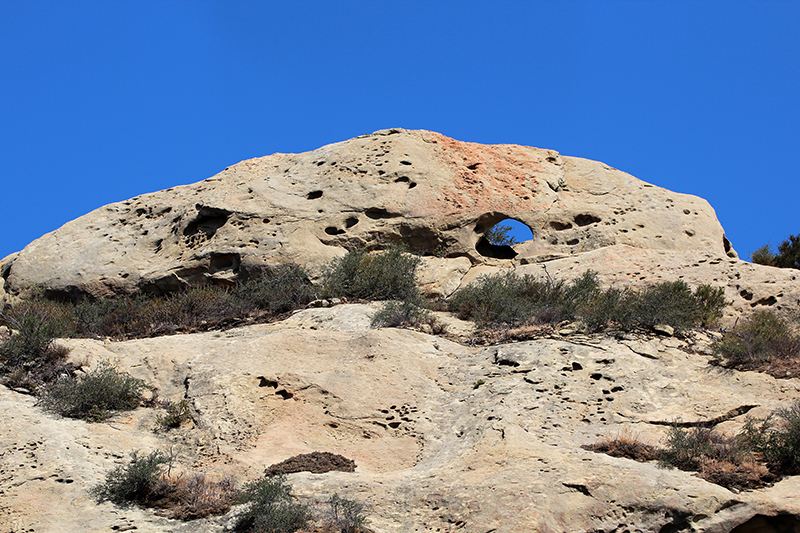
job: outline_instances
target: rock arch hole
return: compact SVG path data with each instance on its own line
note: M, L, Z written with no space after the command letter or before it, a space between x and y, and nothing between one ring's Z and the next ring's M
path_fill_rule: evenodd
M534 239L530 228L518 220L500 215L486 215L483 221L476 225L475 231L483 234L476 245L476 249L481 256L503 259L513 259L519 254L513 249L513 245Z

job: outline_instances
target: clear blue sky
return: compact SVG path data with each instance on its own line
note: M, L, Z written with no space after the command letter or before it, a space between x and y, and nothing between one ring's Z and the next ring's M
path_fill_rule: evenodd
M713 206L735 248L743 258L760 245L800 233L800 1L601 1L374 1L325 1L0 0L0 211L3 215L0 257L23 248L28 242L99 206L176 185L200 181L241 160L278 152L301 152L384 128L430 129L461 140L488 143L514 143L558 150L563 154L599 160L662 187L707 198Z

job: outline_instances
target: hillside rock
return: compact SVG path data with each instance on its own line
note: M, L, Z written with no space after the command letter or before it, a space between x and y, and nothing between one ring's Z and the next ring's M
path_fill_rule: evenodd
M108 530L225 532L232 518L220 517L187 524L157 516L154 511L95 504L88 492L115 464L126 462L131 451L172 450L179 456L175 469L214 476L233 475L241 482L261 476L266 467L297 455L318 451L343 455L357 464L356 472L298 473L288 476L299 497L320 502L335 493L367 503L373 531L562 532L645 531L727 532L750 521L776 524L780 514L800 515L800 477L788 478L767 489L734 493L684 472L585 451L581 445L624 432L656 444L672 420L699 421L718 419L721 431L735 431L748 415L763 416L799 395L798 380L779 380L752 372L733 373L709 366L704 335L685 340L628 334L622 338L576 335L488 347L472 347L405 329L370 330L366 320L375 306L350 304L302 311L284 322L206 333L107 343L89 340L69 340L73 358L91 366L104 359L159 387L163 398L189 400L194 421L177 430L154 432L157 410L143 408L101 424L61 419L40 412L30 397L0 388L0 476L2 480L0 531L68 531Z
M763 417L800 397L800 381L710 366L711 334L696 330L685 338L628 333L581 335L578 327L563 327L541 339L476 347L474 326L443 312L436 316L447 328L447 338L405 329L370 329L378 303L324 303L274 323L122 342L81 339L64 340L74 362L88 368L106 360L159 388L160 398L189 401L192 420L173 430L158 429L159 408L141 408L95 424L44 414L31 396L0 386L0 533L81 531L230 532L237 513L186 523L168 519L151 510L96 503L88 491L135 451L170 450L176 454L175 472L251 481L271 466L303 453L329 452L356 462L355 472L293 473L288 477L299 497L318 506L334 493L367 503L372 531L621 533L639 531L729 533L800 531L800 476L789 477L765 489L735 493L686 472L587 451L582 446L613 435L630 435L657 445L673 421L708 422L727 434L739 430L748 416ZM572 279L592 268L605 286L625 287L674 280L723 286L731 303L724 324L763 307L791 316L800 308L800 273L739 261L707 201L655 187L603 164L518 145L487 146L457 141L429 131L385 130L302 154L277 154L242 162L205 181L141 196L94 210L0 261L0 300L24 297L28 287L61 297L100 296L144 290L163 293L201 281L228 285L275 264L297 263L315 277L326 262L356 245L374 250L399 241L422 256L417 281L426 294L443 298L483 275L511 269L540 278ZM529 225L534 239L512 247L492 246L482 236L490 227L509 217Z
M34 241L12 259L2 273L9 293L40 286L56 296L103 295L137 290L170 291L199 280L226 284L270 265L296 262L315 274L324 263L341 254L347 246L361 245L373 248L400 241L418 253L465 259L473 266L516 257L525 262L535 262L620 245L649 250L680 250L736 257L710 205L702 199L653 186L599 162L563 156L554 151L514 145L484 145L457 141L433 132L392 129L330 145L304 154L279 154L243 161L202 182L144 195L100 208ZM506 217L517 219L531 228L534 238L515 249L492 246L481 235Z

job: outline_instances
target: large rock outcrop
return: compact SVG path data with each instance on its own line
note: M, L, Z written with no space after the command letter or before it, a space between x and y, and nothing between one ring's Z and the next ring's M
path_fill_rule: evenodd
M433 132L392 129L338 143L304 154L279 154L243 161L202 182L144 195L102 207L28 244L3 270L7 292L14 293L28 287L42 287L55 294L99 296L142 289L166 292L199 280L225 283L271 264L299 263L313 272L352 244L374 247L401 241L417 253L469 259L471 266L513 257L517 263L531 263L619 245L648 250L701 252L720 257L736 257L709 203L697 197L667 191L597 162L559 155L556 151L513 145L483 145L457 141ZM514 248L491 246L481 234L505 218L514 218L529 226L535 238Z
M211 332L127 341L67 340L74 362L90 367L105 359L158 387L162 398L188 401L193 421L174 431L156 431L158 410L145 407L98 424L59 418L43 412L30 396L0 386L0 533L81 531L230 532L236 510L225 516L186 523L165 518L150 510L96 503L88 490L133 451L174 450L177 470L253 480L269 465L314 451L337 453L356 461L356 472L296 473L289 477L298 495L313 503L336 493L368 503L371 528L377 532L704 532L799 531L800 477L789 477L765 489L735 493L685 472L586 451L580 446L622 433L656 444L674 419L708 423L723 431L738 431L748 415L764 416L800 397L800 381L710 366L710 333L696 332L684 339L628 333L614 336L567 334L488 347L473 346L471 325L439 312L449 329L448 339L405 329L370 329L375 303L305 309L279 322ZM203 182L149 194L98 209L41 238L0 262L0 297L23 295L26 288L39 287L59 296L104 295L144 290L166 292L199 280L227 284L273 264L300 263L313 274L352 244L376 248L400 241L424 256L418 282L430 294L446 295L483 274L513 268L522 273L567 279L595 269L604 284L624 286L678 279L724 286L729 301L728 322L761 307L793 314L800 304L798 272L740 262L706 201L659 188L599 163L516 145L486 146L461 142L427 131L386 130L301 154L280 154L244 161ZM512 247L492 247L481 235L504 218L514 218L530 226L534 239Z
M798 380L780 380L753 372L732 373L708 365L708 338L702 335L686 340L629 334L622 337L572 335L477 348L409 330L368 328L374 305L348 304L326 309L307 309L282 322L225 331L108 343L91 340L68 340L74 359L90 366L107 359L159 388L164 398L189 400L194 423L169 432L154 432L158 410L143 408L99 424L57 418L41 412L30 397L0 387L0 531L60 531L223 532L232 520L230 516L185 523L160 517L155 511L96 504L87 491L133 451L171 450L178 455L175 470L233 476L241 482L259 477L267 466L313 451L341 454L357 463L356 472L300 473L289 475L296 492L308 502L323 501L334 493L368 503L372 530L379 532L552 532L669 531L723 533L733 531L797 531L768 527L800 513L800 477L790 477L766 489L735 493L685 472L586 451L581 446L622 432L656 444L672 420L713 422L719 431L737 431L747 415L763 416L800 395Z

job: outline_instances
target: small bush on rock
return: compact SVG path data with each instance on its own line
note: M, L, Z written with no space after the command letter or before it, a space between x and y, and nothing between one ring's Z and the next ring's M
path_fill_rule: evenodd
M694 295L697 301L700 323L703 327L711 327L717 325L723 314L723 309L730 303L725 297L724 287L715 287L709 284L701 284L695 290Z
M59 379L51 389L41 398L40 403L44 409L67 417L84 419L92 421L102 421L110 415L111 411L136 409L144 400L143 393L147 390L154 392L153 388L147 385L143 380L135 378L124 372L121 372L108 362L101 362L95 369L83 375L69 376Z
M684 470L698 470L702 460L706 458L721 454L721 449L731 448L729 441L713 432L711 428L703 427L692 427L687 429L674 424L670 429L664 441L665 447L660 454L660 460L664 466L672 466Z
M637 292L633 293L628 303L630 307L630 312L623 315L622 324L628 330L636 325L651 327L660 324L665 324L671 326L677 331L683 331L691 328L697 324L699 319L699 303L684 280L674 282L664 282L646 287Z
M594 444L583 446L584 449L645 461L657 458L662 466L697 472L699 476L708 481L728 488L743 489L755 489L777 480L784 476L800 474L800 399L785 408L779 409L764 419L748 418L740 432L732 436L723 435L708 426L673 423L663 441L663 448L658 448L643 444L626 436L615 439L607 439Z
M579 317L590 331L598 331L613 324L627 330L637 327L651 328L665 323L680 332L700 324L711 325L722 316L722 310L727 303L724 297L724 289L701 284L693 293L684 281L664 282L637 290L611 288L601 291L596 273L588 271L570 283L548 279L540 282L529 275L519 276L512 272L483 277L455 293L450 299L449 309L462 319L472 320L482 327L518 325L525 323L541 324L554 323Z
M143 457L136 452L132 452L130 461L125 465L120 465L106 475L105 481L91 490L98 502L107 501L123 506L135 503L143 506L168 510L168 517L183 520L190 520L224 514L229 511L236 498L236 488L231 478L226 477L219 481L210 481L203 474L171 476L170 472L174 457L161 451L155 451Z
M0 382L13 387L22 387L33 393L40 391L60 376L72 373L72 367L65 361L70 350L54 340L70 333L69 321L63 312L59 304L42 299L35 300L23 302L12 308L0 313L0 324L8 327L14 332L11 336L0 341Z
M800 399L789 407L780 409L765 419L748 419L739 437L742 446L757 453L775 469L791 475L800 474Z
M164 466L172 465L173 457L161 451L155 451L143 457L136 452L131 453L131 459L127 465L120 465L106 475L105 481L91 490L98 502L107 501L120 505L146 500L153 492L164 472Z
M366 530L366 526L368 521L365 514L365 505L356 501L341 497L335 493L327 502L329 506L327 521L328 526L331 531L345 533L359 533Z
M189 408L188 400L185 398L178 402L173 402L167 401L162 404L165 410L165 414L158 416L156 420L159 425L160 426L166 429L178 428L184 422L192 418Z
M249 301L255 307L273 314L289 312L309 303L316 298L315 289L310 282L307 275L303 269L296 265L281 265L266 271L260 275L238 284L233 295L238 299Z
M441 333L445 328L437 321L435 316L425 307L424 301L420 298L409 298L404 300L392 300L385 302L382 306L373 316L371 320L371 327L375 328L384 327L409 327L419 329L426 325L430 327L430 332L436 334Z
M800 338L792 332L788 323L783 319L766 310L756 312L745 320L736 324L732 330L724 334L723 338L712 347L716 354L724 359L726 366L745 369L750 368L757 368L763 364L778 360L790 360L796 358L800 355Z
M308 507L295 501L285 475L275 475L252 482L245 486L240 496L240 502L249 504L248 508L240 517L235 530L257 533L276 533L293 532L304 527L311 518L311 513Z
M541 323L553 323L572 318L578 309L589 304L594 297L598 289L596 274L588 270L582 277L569 284L551 279L540 281L529 275L520 276L511 271L481 278L477 281L458 291L450 299L449 310L463 320L472 320L482 327L497 325L518 325L526 322Z
M348 251L345 255L332 261L323 272L322 279L323 290L327 296L375 300L407 299L416 297L418 293L415 277L420 258L405 252L401 247L393 246L384 251L376 253L368 253L362 249Z

